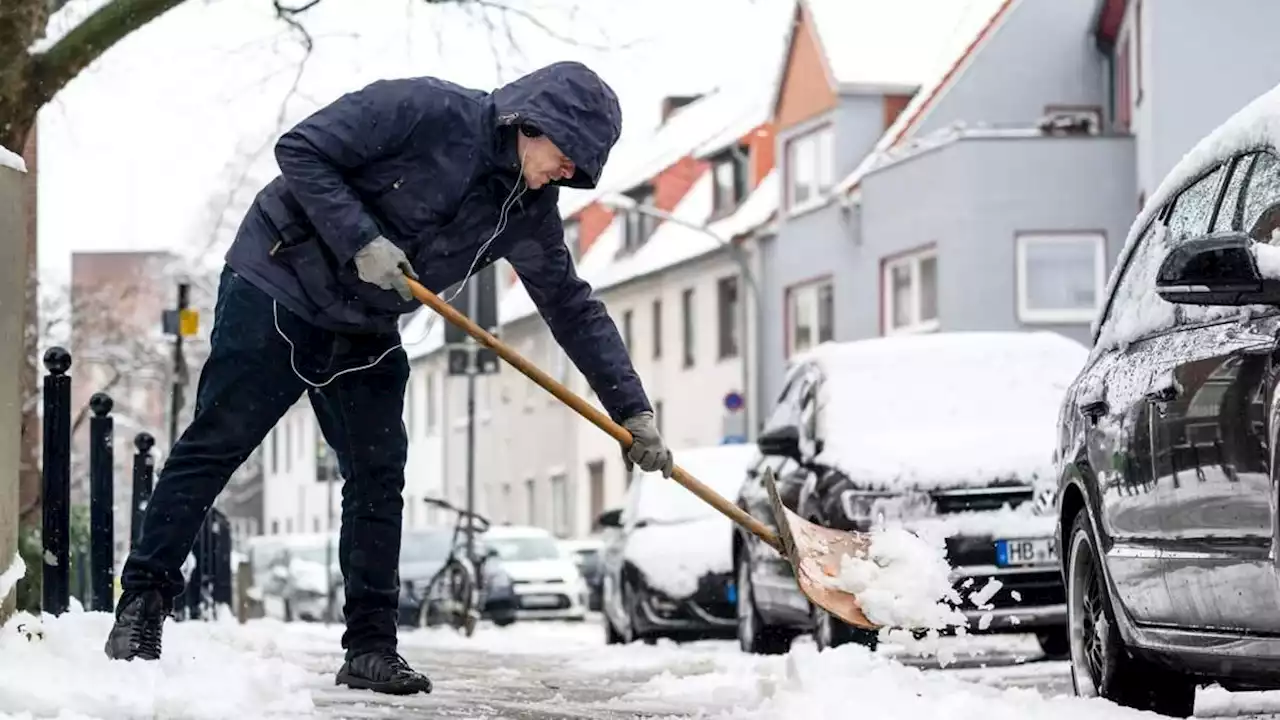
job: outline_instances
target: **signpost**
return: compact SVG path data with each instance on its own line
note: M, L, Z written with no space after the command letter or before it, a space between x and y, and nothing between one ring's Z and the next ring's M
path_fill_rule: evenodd
M724 396L723 404L725 411L723 422L723 435L721 444L742 444L747 442L747 435L745 403L741 394L736 391L731 391Z
M452 376L465 376L467 383L467 430L466 511L475 512L475 388L477 375L492 375L498 373L500 359L493 350L481 346L461 329L450 323L445 324L445 341L447 353L447 375ZM498 319L497 275L495 265L490 265L474 273L464 288L449 304L492 334L497 335ZM467 523L466 551L468 557L474 559L474 541L469 517ZM452 295L452 289L446 296Z

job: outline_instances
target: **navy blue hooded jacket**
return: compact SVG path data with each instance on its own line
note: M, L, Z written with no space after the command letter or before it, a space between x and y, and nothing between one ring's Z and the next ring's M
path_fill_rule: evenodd
M228 264L291 311L318 326L345 333L396 333L398 317L422 306L359 279L352 259L358 250L380 234L405 251L424 285L438 294L464 279L480 247L500 228L500 209L520 177L516 143L517 126L531 125L547 135L576 165L576 174L561 185L593 188L621 131L621 111L613 90L582 63L562 62L542 68L489 94L430 77L377 81L322 108L282 136L275 149L281 174L258 193L226 257ZM476 264L476 271L503 257L509 260L556 339L587 380L615 422L651 408L613 320L577 271L564 241L555 183L536 190L527 190L508 212L505 226Z

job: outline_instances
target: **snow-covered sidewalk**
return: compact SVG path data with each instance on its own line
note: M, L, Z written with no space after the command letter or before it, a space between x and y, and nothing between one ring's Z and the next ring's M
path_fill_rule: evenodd
M166 629L164 659L158 663L110 663L101 651L110 620L108 614L73 612L56 619L12 618L0 634L0 718L80 720L155 718L178 720L369 717L385 718L444 717L533 719L574 717L610 720L637 716L715 720L836 719L859 715L880 719L1023 718L1035 715L1066 720L1154 717L1094 700L1045 695L1044 687L1069 688L1065 663L1052 661L982 669L984 656L995 666L1015 662L1021 652L1035 658L1034 639L975 637L951 641L957 662L946 670L913 666L906 651L891 646L874 655L856 646L818 653L812 644L800 640L786 656L760 657L741 654L733 642L606 646L598 623L518 623L505 630L483 625L471 639L446 631L405 631L401 637L401 653L433 677L436 687L431 695L396 699L333 687L333 673L340 661L340 626L254 621L242 627L233 621L170 623ZM1230 695L1212 690L1201 692L1200 715L1227 716L1276 712L1280 707L1275 694Z

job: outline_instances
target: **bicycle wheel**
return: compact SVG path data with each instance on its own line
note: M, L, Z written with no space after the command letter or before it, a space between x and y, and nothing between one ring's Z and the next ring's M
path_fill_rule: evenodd
M455 629L463 629L469 637L474 628L474 621L471 620L474 590L474 582L466 565L458 558L451 558L433 577L426 588L419 612L419 626L424 628L447 625Z

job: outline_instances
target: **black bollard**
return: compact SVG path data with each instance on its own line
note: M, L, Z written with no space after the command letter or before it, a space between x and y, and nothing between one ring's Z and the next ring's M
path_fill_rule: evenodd
M133 464L132 504L131 527L131 544L136 544L140 536L147 503L153 490L154 474L154 459L150 452L155 444L155 439L151 434L144 431L136 435L134 441L136 451Z
M48 371L43 382L42 533L43 554L42 611L56 616L65 613L69 607L69 545L71 416L70 399L71 379L67 374L73 362L70 353L61 347L52 347L44 353L43 362Z
M99 392L90 397L90 405L93 415L90 420L90 538L92 610L106 612L113 610L114 550L113 478L114 466L113 443L113 419L110 415L114 402L109 395Z

